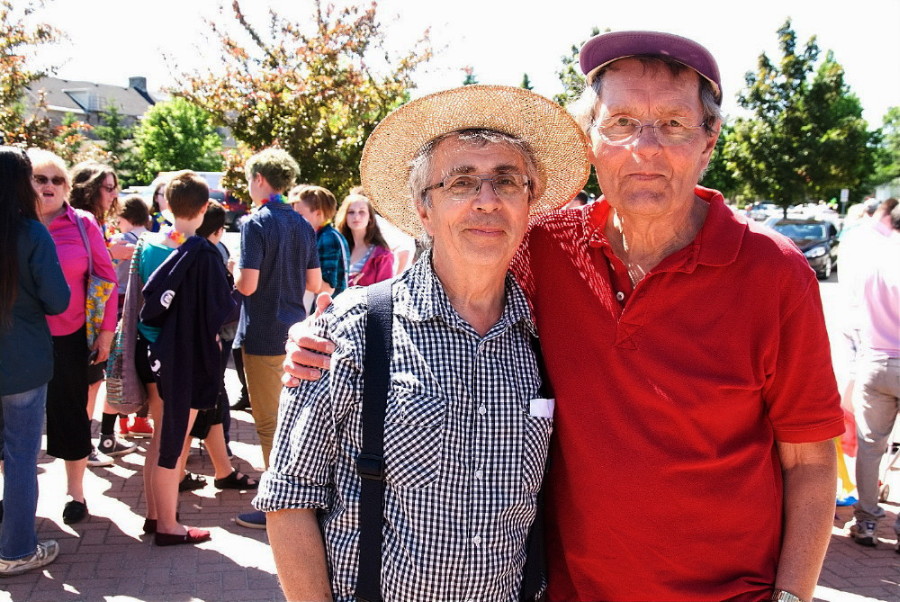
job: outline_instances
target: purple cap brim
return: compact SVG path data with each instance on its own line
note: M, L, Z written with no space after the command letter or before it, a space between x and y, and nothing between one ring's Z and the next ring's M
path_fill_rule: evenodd
M614 61L624 58L642 55L657 55L666 56L691 68L713 85L717 101L721 105L722 96L719 69L713 56L705 47L689 39L669 33L649 31L621 31L601 34L587 41L580 50L580 65L589 82L595 72Z

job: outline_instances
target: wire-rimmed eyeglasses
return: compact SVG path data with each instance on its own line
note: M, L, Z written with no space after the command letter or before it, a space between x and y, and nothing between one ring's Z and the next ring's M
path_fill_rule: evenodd
M505 173L487 177L480 175L461 174L448 176L439 182L425 188L422 192L423 198L428 191L441 187L453 201L468 201L477 197L484 182L490 182L495 195L502 200L517 200L527 195L529 182L529 178L525 174Z
M627 116L618 116L604 123L594 125L606 144L617 146L627 145L638 139L645 128L653 129L659 144L663 146L677 146L690 143L696 138L697 130L706 127L706 122L695 125L689 125L678 119L673 118L659 119L649 124L643 123L636 118Z

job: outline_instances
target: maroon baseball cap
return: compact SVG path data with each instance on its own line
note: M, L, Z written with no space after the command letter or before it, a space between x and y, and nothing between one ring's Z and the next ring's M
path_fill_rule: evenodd
M713 85L713 89L717 102L721 105L722 97L719 69L713 56L705 47L689 39L669 33L650 31L622 31L604 33L592 38L585 43L580 52L580 65L589 82L599 69L617 60L633 56L646 55L666 56L691 68Z

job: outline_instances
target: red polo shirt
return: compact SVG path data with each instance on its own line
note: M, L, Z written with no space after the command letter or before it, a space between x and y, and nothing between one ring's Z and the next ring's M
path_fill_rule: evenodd
M731 213L718 192L697 187L696 194L709 203L708 215L697 239L659 264L632 290L622 263L614 256L603 231L609 209L605 200L582 209L550 213L533 223L513 269L531 301L557 403L548 487L548 554L551 600L761 600L770 596L778 561L782 526L782 479L775 441L795 443L828 440L844 431L817 282L804 257L790 241Z

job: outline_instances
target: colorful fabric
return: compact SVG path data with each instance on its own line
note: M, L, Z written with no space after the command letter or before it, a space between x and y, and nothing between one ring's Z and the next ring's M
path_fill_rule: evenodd
M393 277L393 268L394 260L393 253L388 249L377 245L372 247L363 266L357 273L351 264L351 271L348 276L348 284L351 286L367 286Z
M47 320L52 336L62 336L74 333L86 324L87 292L87 282L91 273L105 280L116 283L116 275L102 233L93 216L88 213L66 205L66 209L64 213L52 221L48 228L56 246L57 255L71 293L67 310L58 315L48 316ZM114 332L117 319L118 295L109 295L104 308L100 330ZM76 221L81 220L84 226L91 252L90 259Z

